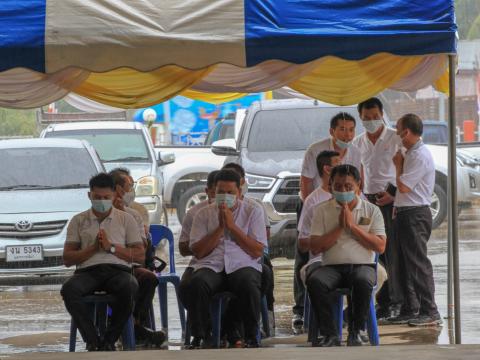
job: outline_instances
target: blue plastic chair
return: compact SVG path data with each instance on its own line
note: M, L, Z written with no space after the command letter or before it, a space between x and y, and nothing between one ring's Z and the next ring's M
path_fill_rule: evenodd
M305 298L304 307L304 327L308 332L308 341L312 343L312 347L318 345L318 328L317 319L314 308L311 304L310 298L307 291ZM375 284L372 293L367 321L367 328L370 344L373 346L377 346L380 344L376 314L374 294L377 286ZM338 337L342 342L343 318L343 302L344 296L351 296L351 290L346 288L336 289L336 294L338 295L337 302L333 305L334 317L337 324ZM375 258L375 271L378 263L378 253Z
M87 304L91 305L92 317L95 326L99 334L104 334L107 326L107 319L109 310L108 303L114 301L114 297L111 295L101 293L103 294L96 294L83 297L82 301ZM135 345L134 325L133 316L130 317L126 324L122 334L122 341L124 345L124 350L135 350L136 344ZM72 317L70 327L69 352L75 352L76 348L77 327Z
M158 292L159 298L161 323L162 329L168 333L168 312L167 289L167 284L170 283L174 286L177 299L180 320L183 336L185 333L186 326L185 317L185 310L179 298L178 288L180 283L180 277L176 274L174 256L174 237L172 232L168 227L161 225L154 224L150 226L150 233L152 237L152 245L156 248L162 239L167 239L169 246L169 273L165 274L157 274L157 278L159 283L158 288Z

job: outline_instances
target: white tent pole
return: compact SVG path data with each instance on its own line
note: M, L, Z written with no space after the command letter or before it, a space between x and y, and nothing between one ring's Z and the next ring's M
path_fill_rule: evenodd
M449 118L448 159L448 179L449 185L448 190L450 190L448 195L449 213L449 222L448 241L450 242L452 252L454 305L455 343L461 345L461 323L460 288L459 265L458 221L457 184L456 141L457 143L456 134L455 95L456 58L456 55L449 55Z

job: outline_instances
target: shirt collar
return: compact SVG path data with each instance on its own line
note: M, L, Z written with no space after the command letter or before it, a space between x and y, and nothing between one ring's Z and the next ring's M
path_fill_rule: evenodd
M415 145L414 145L407 151L408 153L412 151L414 151L418 149L422 146L424 145L423 140L420 138Z

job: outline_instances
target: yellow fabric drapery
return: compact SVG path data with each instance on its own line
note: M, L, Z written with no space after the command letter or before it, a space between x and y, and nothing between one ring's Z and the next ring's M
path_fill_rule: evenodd
M178 94L191 98L213 103L219 103L234 100L247 94L241 93L211 93L196 91L193 86L215 69L215 65L199 70L189 70L173 65L169 65L150 72L141 72L133 69L123 68L103 73L91 73L85 81L73 90L77 94L101 103L120 108L139 108L151 106L163 102ZM325 102L340 105L348 105L357 103L395 85L399 81L408 77L423 60L423 56L404 57L387 54L377 54L368 58L357 61L350 61L332 57L323 58L316 61L313 70L288 84L294 90ZM430 79L430 83L435 86L438 91L448 92L448 73L442 69L443 75L437 79ZM309 64L291 64L300 74L302 67L313 67ZM262 91L272 90L267 88Z

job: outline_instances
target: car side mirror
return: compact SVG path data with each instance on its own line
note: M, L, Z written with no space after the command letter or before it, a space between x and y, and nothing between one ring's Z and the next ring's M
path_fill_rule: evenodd
M164 166L175 162L175 154L171 152L162 152L160 151L157 156L158 156L157 162L158 166Z
M224 139L216 141L213 143L211 148L213 153L220 156L237 156L239 155L239 151L237 149L237 144L235 139L229 138L231 139Z

